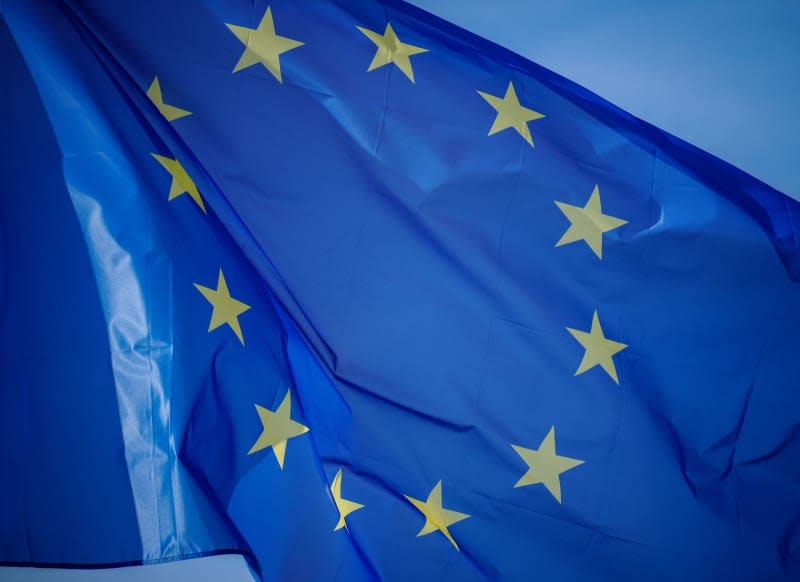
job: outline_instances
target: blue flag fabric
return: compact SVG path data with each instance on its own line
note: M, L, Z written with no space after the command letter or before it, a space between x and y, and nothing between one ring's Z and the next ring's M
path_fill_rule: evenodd
M3 328L0 559L7 563L106 565L158 561L229 551L245 553L265 579L793 580L800 576L800 204L726 164L634 118L551 72L401 2L103 2L4 2L3 49L20 82L0 100L12 140L3 143Z

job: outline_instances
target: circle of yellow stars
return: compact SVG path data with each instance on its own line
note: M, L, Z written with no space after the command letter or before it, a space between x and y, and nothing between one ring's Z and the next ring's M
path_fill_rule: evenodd
M283 83L282 56L303 46L304 42L277 34L272 8L268 7L255 29L229 22L225 25L244 47L231 72L235 73L260 64L279 83ZM557 200L555 204L570 224L554 247L561 247L582 241L598 260L602 260L604 235L628 223L625 219L603 213L599 185L595 184L584 206L580 206ZM536 448L527 448L517 444L510 445L527 467L513 488L541 485L558 503L562 502L561 475L581 465L585 461L556 454L556 428L552 426ZM309 428L292 418L291 390L287 390L281 401L274 410L254 404L261 426L261 433L246 454L251 455L268 450L272 452L281 470L284 466L288 441L309 432ZM494 110L495 116L486 136L512 130L533 148L534 142L529 124L544 118L544 114L522 104L513 82L509 81L502 97L478 89L477 94ZM567 331L585 350L574 376L580 375L598 366L619 386L619 378L613 357L629 346L606 336L595 309L588 332L568 327ZM415 83L412 57L426 53L428 49L402 41L389 21L381 33L359 26L355 27L375 46L375 52L367 67L367 72L394 65L410 82ZM208 333L226 325L243 346L245 342L239 318L252 307L232 296L221 267L215 289L194 282L195 287L212 307ZM418 538L438 531L457 551L460 547L448 528L472 516L444 506L442 481L438 480L424 500L405 494L405 499L423 515L424 523L418 533ZM207 212L198 187L178 159L152 153L153 157L171 177L167 200L172 201L186 194L203 213ZM344 471L340 466L330 485L330 493L339 517L332 531L348 530L347 517L366 506L343 496ZM169 123L192 115L190 111L165 102L160 81L156 75L146 91L146 96Z

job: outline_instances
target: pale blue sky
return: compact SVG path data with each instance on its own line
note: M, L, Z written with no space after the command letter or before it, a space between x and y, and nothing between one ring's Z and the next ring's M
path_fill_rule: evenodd
M540 2L533 0L413 0L415 4L509 48L585 86L632 113L736 165L800 200L800 116L797 105L800 87L800 3L795 0L673 0L667 3L648 0L579 0ZM241 558L224 556L148 567L87 571L64 571L0 568L0 580L24 582L62 580L69 582L199 582L224 580L232 582L252 580Z
M734 164L788 194L800 199L800 114L798 110L800 80L800 2L783 0L673 0L666 3L652 0L566 0L552 3L532 0L497 0L493 2L438 0L417 0L413 3L511 49L583 85L626 110Z

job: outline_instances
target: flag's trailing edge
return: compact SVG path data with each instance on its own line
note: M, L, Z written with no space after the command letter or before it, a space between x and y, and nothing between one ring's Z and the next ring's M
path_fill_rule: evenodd
M154 562L227 552L246 553L265 579L541 579L554 580L795 579L800 573L800 395L799 204L756 179L615 107L570 81L403 2L140 2L125 4L69 0L4 3L3 48L14 67L15 90L1 98L3 120L16 140L1 149L3 282L0 561L17 564L102 566Z
M800 207L784 194L729 163L649 123L630 114L582 86L499 45L414 6L398 0L385 0L386 5L405 12L419 20L429 22L435 27L467 42L483 54L490 55L505 66L523 71L566 98L602 122L644 149L652 149L665 157L668 163L676 165L710 188L739 205L758 221L771 238L793 281L800 279Z

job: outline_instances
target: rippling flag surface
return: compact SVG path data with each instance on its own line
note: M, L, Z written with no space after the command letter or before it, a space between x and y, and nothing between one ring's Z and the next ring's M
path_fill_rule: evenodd
M2 144L2 301L0 562L18 564L108 565L152 562L225 552L244 553L264 579L793 580L800 570L800 204L727 164L636 119L549 71L402 2L187 1L123 2L4 2L2 48L16 81L0 100L10 138Z

